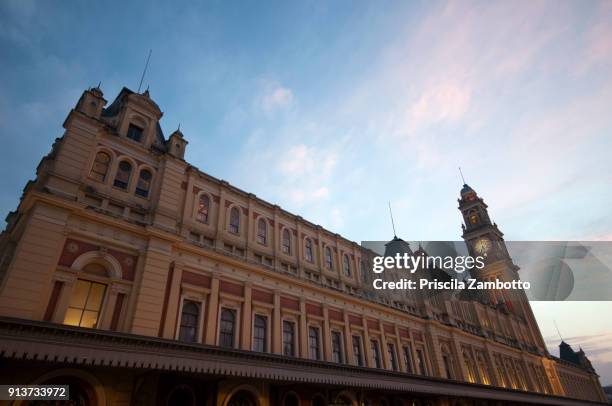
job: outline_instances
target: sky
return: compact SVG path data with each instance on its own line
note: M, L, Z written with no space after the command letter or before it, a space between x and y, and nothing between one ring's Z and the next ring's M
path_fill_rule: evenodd
M529 2L345 1L222 1L189 3L44 1L4 0L0 3L0 135L0 168L10 176L0 177L0 216L16 208L24 184L34 176L36 165L62 131L62 122L84 89L100 84L110 103L124 85L136 91L149 49L153 52L143 85L164 111L161 125L167 135L179 126L189 143L185 159L202 170L355 241L390 239L392 234L387 205L391 200L398 234L407 240L459 240L462 231L457 199L462 183L457 167L461 166L467 182L486 200L491 216L509 240L612 240L612 173L610 159L612 148L612 2ZM600 317L612 311L611 302L534 303L534 310L553 354L559 341L552 320L556 320L567 342L585 349L602 375L602 384L612 384L612 321Z

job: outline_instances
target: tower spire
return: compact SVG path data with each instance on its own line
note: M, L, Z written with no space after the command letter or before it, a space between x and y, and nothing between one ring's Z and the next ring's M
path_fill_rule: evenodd
M553 319L553 322L554 324L558 334L562 342L564 341L561 334L557 324L555 319L554 321Z
M144 69L140 80L138 88L137 93L140 93L140 91L142 84L144 78L148 67L150 58L152 51L152 49L150 49L148 55ZM148 91L148 88L147 89Z
M458 168L464 185L465 184L466 184L463 173L462 174L462 170L460 166Z
M395 239L397 237L395 228L393 216L392 211L391 204L389 200L388 204L390 213L390 217L392 225L394 235Z

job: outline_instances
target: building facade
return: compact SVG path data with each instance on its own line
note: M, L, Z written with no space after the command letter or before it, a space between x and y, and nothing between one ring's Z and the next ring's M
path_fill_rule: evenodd
M178 129L166 139L159 124L162 113L147 91L140 95L124 88L109 106L98 87L86 90L64 122L65 132L39 164L35 179L26 186L18 208L7 217L7 227L0 238L0 381L13 384L69 383L73 404L88 405L326 406L339 405L593 404L606 401L596 373L584 355L565 348L566 357L558 358L549 355L524 292L506 292L477 300L400 294L379 295L371 288L372 251L197 169L184 160L187 141ZM466 184L460 193L459 205L464 221L463 237L471 253L487 253L487 266L474 277L485 280L518 278L518 270L507 253L501 232L488 216L486 203Z

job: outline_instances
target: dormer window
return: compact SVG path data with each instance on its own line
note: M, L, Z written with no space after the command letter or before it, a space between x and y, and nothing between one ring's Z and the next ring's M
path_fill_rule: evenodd
M137 126L133 124L129 124L128 130L127 133L127 138L131 139L137 142L141 142L141 141L143 137L144 130L140 127Z

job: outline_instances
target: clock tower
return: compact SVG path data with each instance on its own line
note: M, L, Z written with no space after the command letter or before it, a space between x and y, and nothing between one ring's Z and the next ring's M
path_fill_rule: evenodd
M499 229L495 223L492 223L487 210L488 207L482 198L468 185L464 184L460 192L459 209L462 213L464 224L462 225L463 231L462 237L466 242L471 256L484 256L486 264L491 264L498 261L507 261L511 263L510 258L503 239L503 234ZM488 276L496 276L494 275L485 275Z
M460 197L458 201L464 224L462 224L463 233L462 237L466 243L470 255L474 257L480 256L484 258L485 266L479 270L475 269L470 272L472 278L483 281L493 281L498 280L507 282L520 279L518 271L519 267L514 264L510 256L503 238L503 234L495 223L491 221L488 212L488 206L469 185L464 184L460 192ZM530 328L531 341L535 343L539 350L545 352L546 348L529 303L527 296L523 290L488 290L489 304L523 319Z

